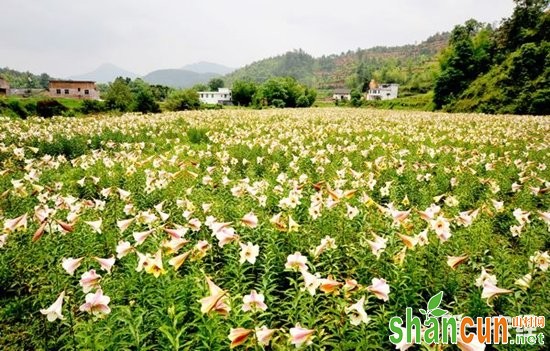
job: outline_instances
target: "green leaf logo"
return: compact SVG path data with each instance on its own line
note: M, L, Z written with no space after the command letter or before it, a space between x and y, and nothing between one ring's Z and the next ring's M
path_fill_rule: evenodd
M440 305L442 301L443 296L443 292L441 290L440 292L432 297L429 301L427 307L427 311L425 311L421 309L420 312L425 315L427 316L431 315L434 317L439 317L443 316L448 313L447 311L439 308Z
M428 304L428 311L438 308L441 303L443 295L443 293L442 291L432 297L429 301Z
M446 313L447 315L447 311L442 309L437 308L433 310L432 309L431 314L435 317L440 317L445 315Z

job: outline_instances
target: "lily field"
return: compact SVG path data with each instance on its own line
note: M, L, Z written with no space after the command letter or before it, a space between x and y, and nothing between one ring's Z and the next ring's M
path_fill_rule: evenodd
M476 317L533 315L550 317L550 168L550 119L542 117L383 111L363 109L324 108L320 109L222 110L155 114L19 120L0 118L0 350L7 350L288 350L299 349L320 350L549 350L548 345L484 345L459 340L457 345L390 343L389 319L404 316L409 306L419 318L433 296L443 291L440 308L452 315ZM550 327L537 330L550 341Z

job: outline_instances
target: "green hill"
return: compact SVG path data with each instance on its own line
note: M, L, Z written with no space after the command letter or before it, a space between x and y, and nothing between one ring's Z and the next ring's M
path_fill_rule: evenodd
M550 0L516 0L516 7L511 17L505 20L496 28L471 20L462 25L456 26L451 35L450 44L442 55L440 64L441 72L436 81L434 92L434 106L453 112L468 112L533 114L546 115L550 114L550 12L548 8Z
M402 84L406 90L425 93L431 89L437 73L437 54L447 46L449 33L435 34L420 44L391 47L376 47L368 49L359 49L343 53L315 58L300 49L252 63L225 76L225 80L230 84L237 80L247 79L260 83L272 77L285 76L292 76L301 82L321 90L327 90L344 86L365 90L368 83L372 79Z
M212 78L220 76L214 73L198 73L186 70L178 69L163 69L161 70L157 70L150 73L143 77L143 80L151 84L162 85L175 88L189 88L199 83L204 83L208 82Z
M452 111L475 111L489 113L534 114L550 115L550 42L545 41L539 45L532 43L522 45L520 49L515 51L507 57L503 63L495 66L487 73L477 79L461 94L459 99L451 104L448 109Z
M4 79L9 83L11 88L32 89L46 89L51 78L48 74L44 73L38 75L28 72L21 72L11 69L7 67L1 68L0 66L0 77Z

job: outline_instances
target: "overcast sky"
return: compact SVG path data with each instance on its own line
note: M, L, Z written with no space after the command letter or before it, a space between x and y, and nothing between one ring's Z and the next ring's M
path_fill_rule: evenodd
M141 75L160 68L176 68L199 61L209 61L232 67L238 67L260 59L300 48L315 56L381 45L391 46L420 42L436 32L446 31L470 18L493 24L512 14L514 0L349 0L345 1L305 0L200 0L0 0L0 66L39 73L46 72L58 78L88 72L103 63L111 63Z

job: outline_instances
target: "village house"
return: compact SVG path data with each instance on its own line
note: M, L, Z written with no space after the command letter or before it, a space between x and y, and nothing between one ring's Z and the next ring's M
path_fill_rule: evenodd
M99 100L99 92L94 81L84 81L62 80L51 80L49 83L49 96L54 98L58 98L62 97L66 98L89 99Z
M399 84L379 84L375 82L377 81L372 80L369 85L369 89L367 93L367 100L389 100L397 98L398 94Z
M0 79L0 96L6 96L8 95L10 91L10 87L8 82L5 80L1 78Z
M218 92L210 91L206 91L198 92L200 101L206 104L216 104L227 105L231 104L232 99L231 90L227 88L218 88Z
M333 100L340 100L338 101L347 100L351 100L351 90L349 89L339 88L341 89L335 89L333 93Z

